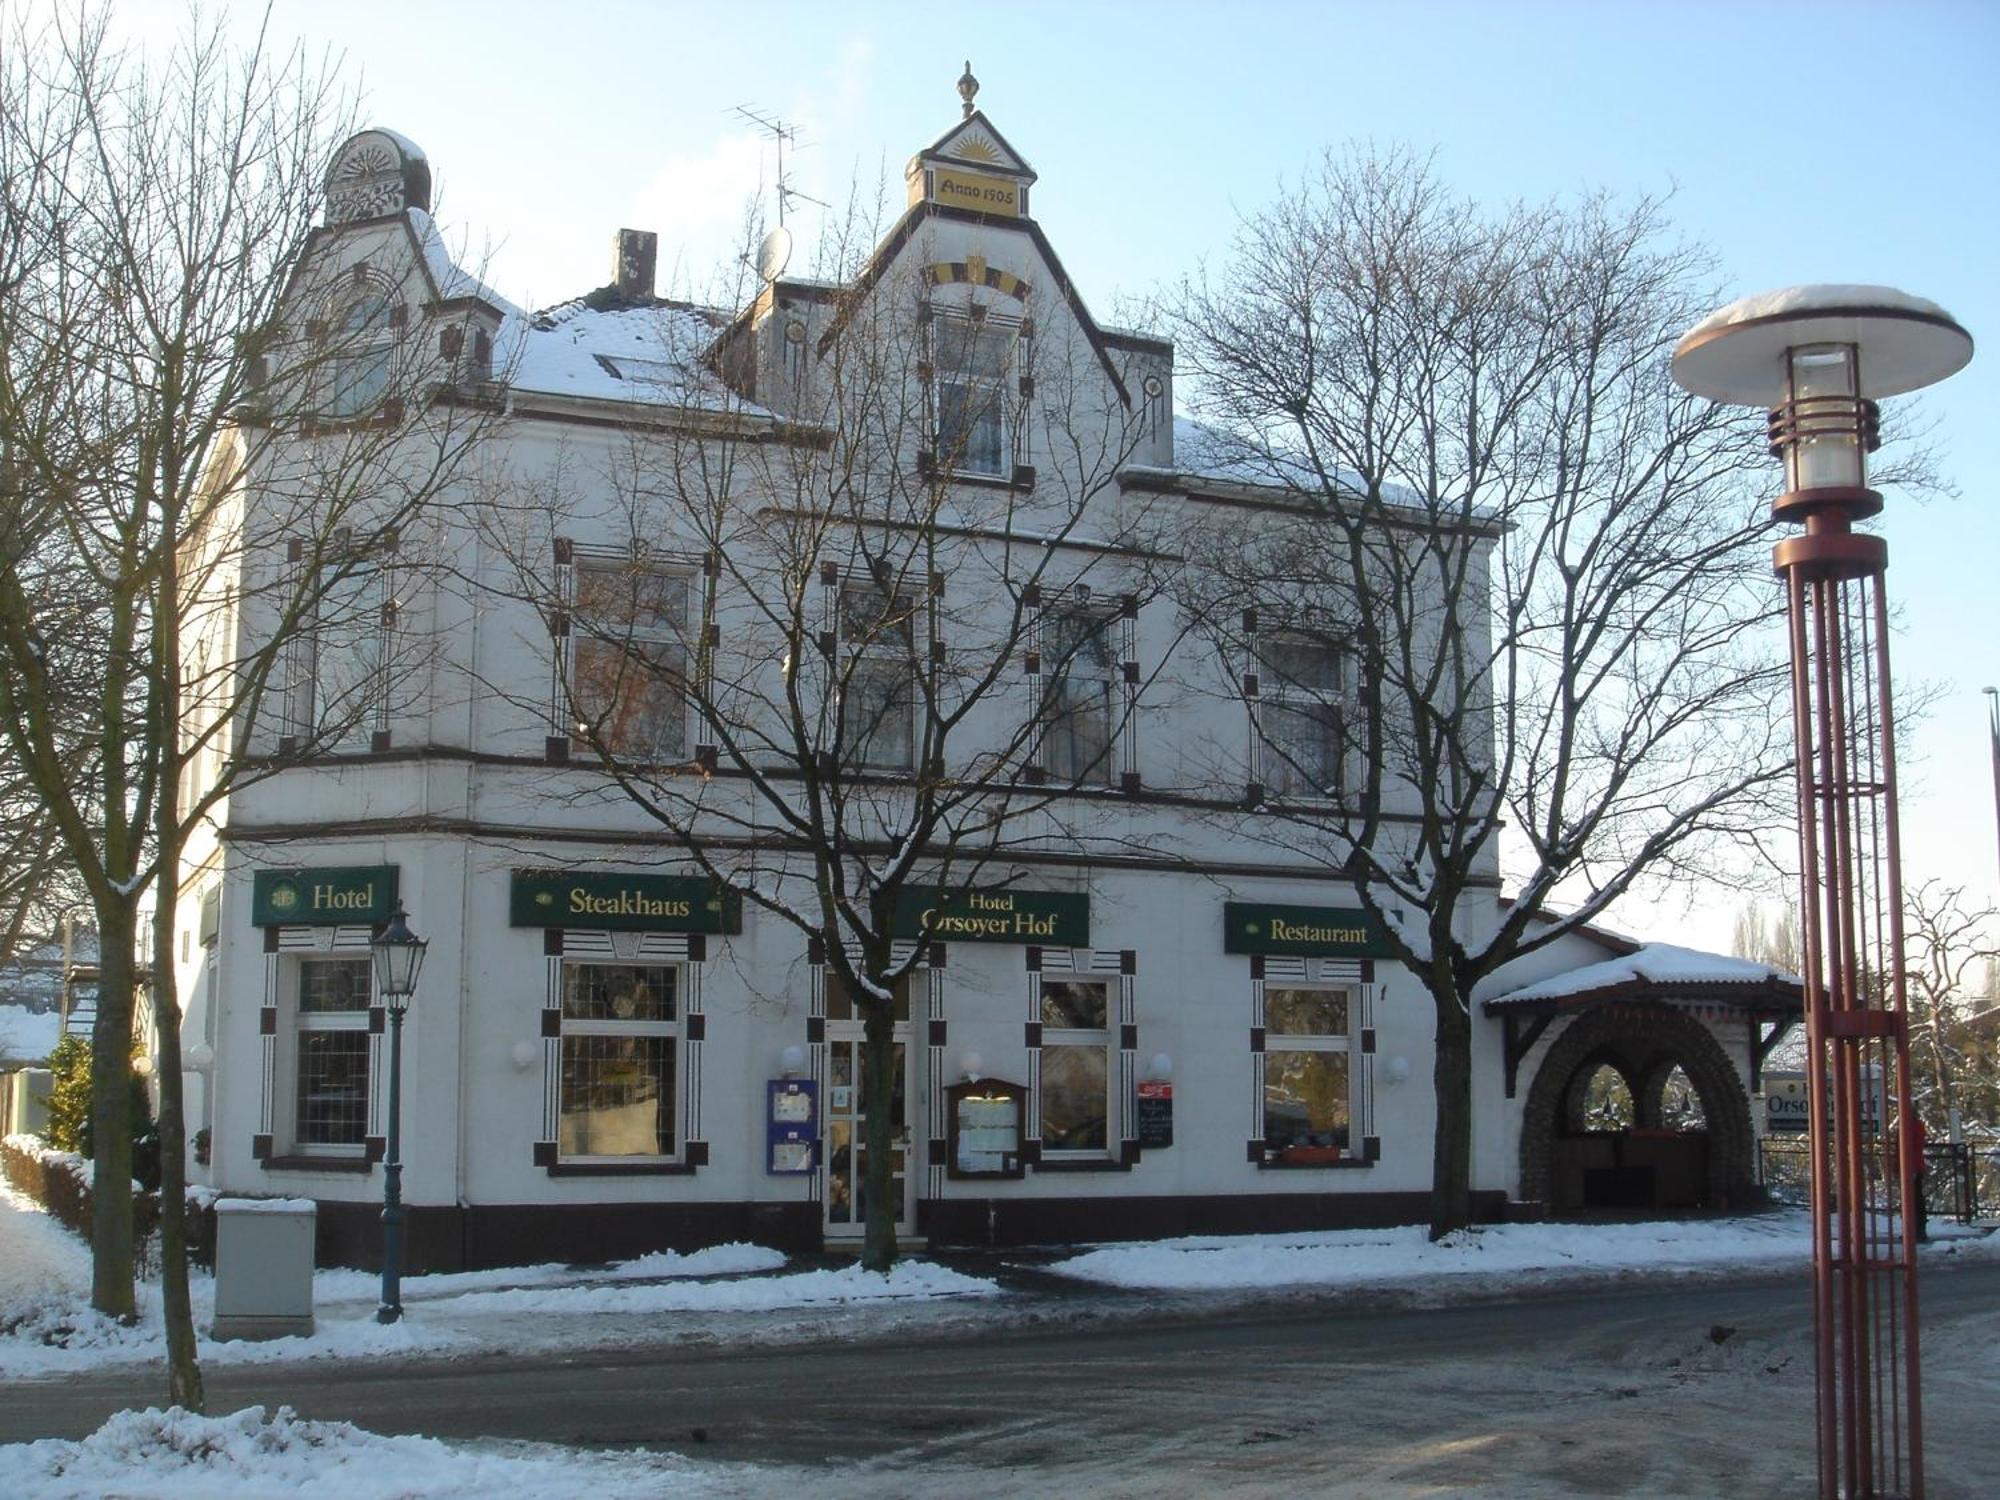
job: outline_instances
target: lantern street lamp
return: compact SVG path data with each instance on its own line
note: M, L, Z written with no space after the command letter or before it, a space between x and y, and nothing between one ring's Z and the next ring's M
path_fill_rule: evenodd
M1671 362L1674 379L1699 397L1768 408L1771 452L1784 463L1786 484L1773 513L1804 530L1776 544L1773 562L1786 587L1790 630L1801 860L1801 911L1809 1087L1819 1481L1821 1497L1922 1496L1923 1478L1915 1232L1920 1163L1909 1063L1887 608L1882 586L1887 546L1853 524L1882 510L1881 496L1867 486L1866 456L1879 445L1877 401L1945 379L1969 362L1972 339L1940 306L1886 287L1802 286L1744 299L1715 313L1683 337Z
M401 1319L400 1276L402 1263L404 1210L401 1199L400 1122L400 1078L403 1022L418 979L428 943L410 930L400 899L392 915L371 941L377 992L386 1008L391 1027L389 1105L384 1184L382 1293L376 1321L387 1324Z

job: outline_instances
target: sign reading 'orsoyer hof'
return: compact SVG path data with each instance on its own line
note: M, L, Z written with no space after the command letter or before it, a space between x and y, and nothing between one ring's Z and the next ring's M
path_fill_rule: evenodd
M1365 910L1230 902L1225 904L1225 953L1287 956L1369 958L1390 956L1392 952L1380 927Z
M260 870L253 873L252 920L255 926L319 926L384 923L393 912L398 890L398 866L386 865L363 867L325 867L290 870Z
M920 938L927 935L934 940L984 942L1061 947L1087 947L1090 943L1089 894L997 888L981 889L910 887L900 893L892 926L895 937Z
M568 927L612 930L736 934L742 931L741 897L701 877L680 877L639 874L514 871L512 881L509 924L518 927Z

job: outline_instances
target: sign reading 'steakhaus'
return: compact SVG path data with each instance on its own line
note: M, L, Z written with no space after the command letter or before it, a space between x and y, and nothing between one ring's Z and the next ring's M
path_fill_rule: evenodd
M555 871L513 871L509 924L518 927L568 927L587 929L735 934L742 931L741 899L735 892L719 889L706 878L613 873L578 873Z

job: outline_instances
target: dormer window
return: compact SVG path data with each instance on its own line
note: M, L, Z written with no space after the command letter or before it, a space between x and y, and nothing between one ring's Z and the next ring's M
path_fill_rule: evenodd
M1008 378L1015 364L1020 331L1019 323L992 316L974 318L940 314L933 319L933 337L937 423L936 444L937 465L941 470L1005 478L1012 470L1007 394Z

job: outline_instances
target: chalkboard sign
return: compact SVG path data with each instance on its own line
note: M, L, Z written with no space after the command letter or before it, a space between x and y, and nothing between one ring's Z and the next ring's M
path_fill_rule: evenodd
M1169 1148L1173 1145L1173 1091L1171 1082L1151 1080L1139 1083L1136 1093L1137 1141L1141 1150Z

